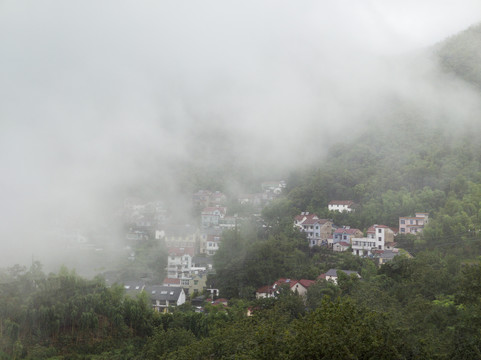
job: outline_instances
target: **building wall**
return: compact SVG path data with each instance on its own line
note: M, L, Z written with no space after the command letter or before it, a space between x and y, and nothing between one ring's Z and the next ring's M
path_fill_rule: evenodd
M332 205L328 205L328 210L331 211L336 211L341 212L345 211L347 212L351 212L352 210L349 205L339 205L336 204Z
M207 274L203 274L201 275L195 275L190 279L189 280L189 295L194 294L198 293L198 294L202 293L204 289L206 289Z
M416 213L414 217L399 217L399 234L415 234L422 231L424 227L428 222L429 217L428 213Z
M384 245L385 245L383 236L379 236L375 238L370 237L360 238L352 238L352 245L353 255L364 256L372 254L371 250L374 249L380 250L384 250Z

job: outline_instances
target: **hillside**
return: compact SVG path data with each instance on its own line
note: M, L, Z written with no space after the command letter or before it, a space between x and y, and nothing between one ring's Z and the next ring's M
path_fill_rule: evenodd
M452 72L466 81L475 85L481 89L481 24L477 24L458 34L453 36L437 45L435 51L443 67L448 71Z
M470 183L481 184L481 131L477 125L481 115L481 90L466 87L451 78L454 72L457 78L469 80L472 84L481 85L481 24L450 38L424 53L425 57L437 56L442 65L441 74L431 69L419 73L431 80L434 73L437 77L426 88L426 79L413 79L411 92L425 95L415 88L425 86L426 97L420 100L415 96L396 93L387 94L373 115L369 126L360 132L346 133L330 149L326 158L315 170L311 169L303 173L294 173L288 181L290 193L288 197L299 211L307 210L327 215L325 210L329 201L335 199L353 200L360 205L360 211L352 225L365 228L373 223L384 223L391 226L396 226L398 218L421 210L435 214L442 209L450 195L462 199ZM411 59L406 66L414 67L418 64Z

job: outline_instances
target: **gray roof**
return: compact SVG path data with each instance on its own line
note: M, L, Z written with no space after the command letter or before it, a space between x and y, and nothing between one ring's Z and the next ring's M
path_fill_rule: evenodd
M342 271L344 273L349 276L352 274L355 274L359 276L358 272L356 271L346 270L330 269L329 271L325 273L326 276L337 277L337 273L338 271Z
M394 252L391 250L385 250L383 253L379 254L379 257L385 259L392 259L396 256L399 255L399 252Z
M174 302L178 300L180 296L183 291L183 288L179 287L166 286L156 285L152 285L147 287L146 285L145 290L151 300L158 300L163 301L167 300L170 302Z
M192 263L197 265L198 266L204 266L211 265L213 264L213 260L212 257L200 256L194 256L192 259Z
M136 292L140 293L144 288L145 287L145 283L141 281L124 281L123 284L124 287L127 292Z

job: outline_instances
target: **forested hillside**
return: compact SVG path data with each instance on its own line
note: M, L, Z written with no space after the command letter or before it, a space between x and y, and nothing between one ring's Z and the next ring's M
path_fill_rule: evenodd
M440 59L441 63L447 71L451 71L466 81L475 85L481 89L481 67L479 59L481 58L481 24L469 28L463 32L452 37L439 44L436 52Z
M58 273L44 274L40 263L34 262L29 269L19 266L0 271L0 359L93 359L439 359L475 359L481 357L481 133L479 113L464 114L462 122L451 114L446 118L427 115L411 103L393 99L383 105L370 127L334 141L326 157L306 170L292 172L287 180L288 188L283 196L263 209L262 214L223 234L222 245L214 257L215 275L208 280L229 300L227 307L204 303L202 314L189 302L165 313L153 312L147 296L129 297L121 285L108 286L101 277L89 281L78 276L73 269L62 268ZM427 211L431 219L420 235L400 235L395 239L404 254L379 267L370 259L317 247L309 248L305 235L293 228L293 217L304 210L332 220L338 226L346 225L366 231L373 223L397 227L399 217ZM480 26L470 29L438 45L435 51L446 71L458 81L481 85ZM280 288L276 298L255 299L255 289L281 278L317 280L304 297L286 288ZM328 212L327 203L334 200L353 200L358 205L353 213ZM318 276L330 269L346 269L358 272L361 278L340 274L337 285ZM204 184L221 182L223 178L216 173L216 179L188 180ZM155 262L156 246L144 249Z

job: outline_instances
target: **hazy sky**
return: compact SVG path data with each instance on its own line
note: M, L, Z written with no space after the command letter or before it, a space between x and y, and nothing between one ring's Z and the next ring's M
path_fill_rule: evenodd
M379 59L407 53L433 44L481 20L480 0L410 1L371 0L295 1L49 1L0 0L0 217L0 257L6 263L17 260L19 251L30 256L30 248L47 246L40 240L48 227L69 216L99 218L105 214L101 203L124 185L147 181L157 181L177 190L169 168L178 161L215 161L228 153L229 161L264 166L282 161L287 166L319 157L335 135L346 129L352 131L358 128L371 103L391 81L389 69L379 70Z

